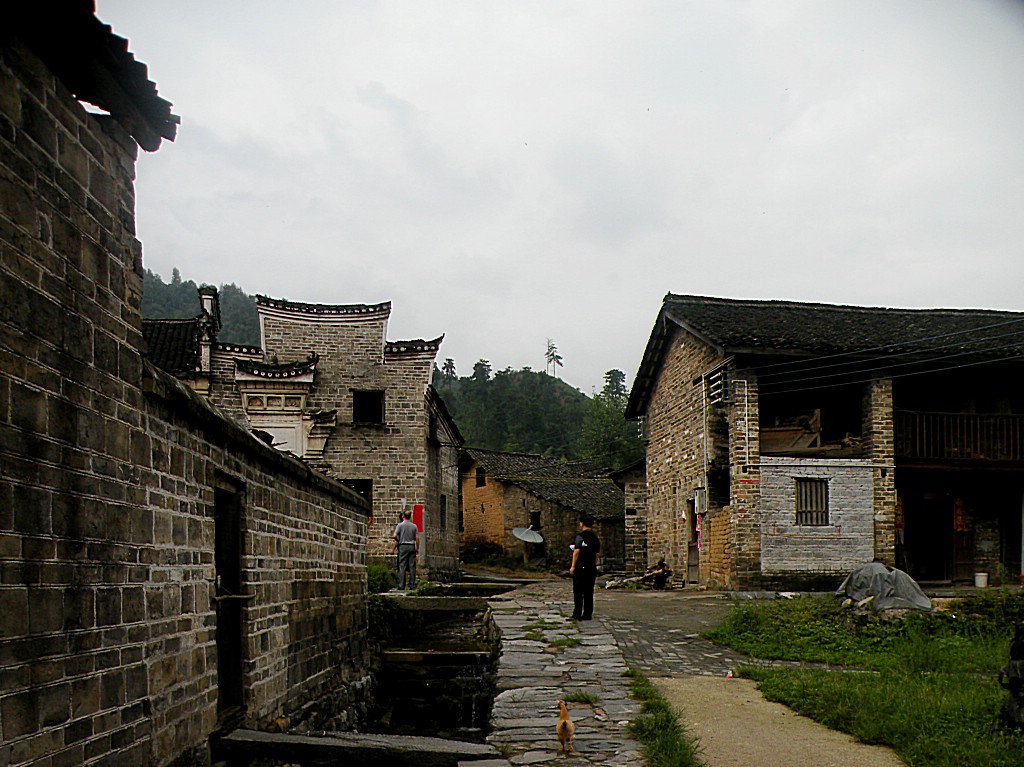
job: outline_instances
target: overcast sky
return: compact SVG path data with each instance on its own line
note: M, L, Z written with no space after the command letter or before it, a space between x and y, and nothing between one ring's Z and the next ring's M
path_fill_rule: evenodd
M145 265L169 282L173 266L198 283L235 283L247 292L319 304L393 302L389 340L446 336L437 360L453 357L461 376L483 357L496 369L543 368L548 337L565 359L558 375L587 394L601 387L605 370L619 368L631 382L665 293L883 306L1024 309L1024 3L1008 0L933 0L576 2L295 0L291 2L97 0L97 15L123 37L182 120L177 140L138 162L137 211Z

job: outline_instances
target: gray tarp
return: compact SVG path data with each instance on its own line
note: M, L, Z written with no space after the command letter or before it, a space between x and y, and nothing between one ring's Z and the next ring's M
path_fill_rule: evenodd
M908 609L931 610L931 602L918 585L907 573L895 568L889 568L880 563L871 563L862 566L850 573L834 594L839 597L847 597L858 603L872 596L871 608L877 611L892 609Z

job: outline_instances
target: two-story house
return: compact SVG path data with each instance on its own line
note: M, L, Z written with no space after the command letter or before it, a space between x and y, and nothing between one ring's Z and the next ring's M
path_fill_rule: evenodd
M420 563L423 574L437 578L454 577L458 568L459 452L463 438L440 397L430 383L440 340L386 341L391 304L313 304L256 296L262 345L251 347L216 342L221 317L215 288L200 288L201 312L194 320L158 320L145 323L145 334L153 359L281 450L293 454L356 491L370 503L368 558L390 562L391 534L403 511L409 510L421 531Z
M774 301L750 301L667 294L652 332L627 405L627 416L646 421L647 548L650 561L663 556L677 572L696 573L698 581L733 588L833 584L856 565L875 560L903 568L920 581L966 581L978 570L1015 579L1021 570L1024 451L1024 313L949 309L890 309Z

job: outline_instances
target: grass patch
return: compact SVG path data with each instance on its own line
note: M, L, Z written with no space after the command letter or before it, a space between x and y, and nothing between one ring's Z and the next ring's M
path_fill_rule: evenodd
M556 648L563 648L576 647L580 645L582 641L577 637L562 637L559 638L548 640L548 646Z
M582 703L591 705L595 705L599 699L597 695L591 693L579 691L575 691L566 695L564 699L565 703Z
M634 671L629 671L631 695L641 703L641 713L630 725L630 731L640 744L645 758L649 767L701 767L703 763L698 757L699 749L696 740L687 737L679 721L679 715L646 677Z
M740 673L757 681L764 696L835 729L847 732L867 743L889 745L906 764L916 767L1020 767L1024 762L1024 736L1001 727L998 710L1007 693L997 684L998 669L1006 663L1014 623L1024 618L1024 593L1004 590L957 600L945 611L932 614L910 614L898 621L844 609L832 597L812 597L766 602L738 603L723 626L707 634L709 638L758 658L809 661L858 667L870 673L828 671L824 669L745 668Z

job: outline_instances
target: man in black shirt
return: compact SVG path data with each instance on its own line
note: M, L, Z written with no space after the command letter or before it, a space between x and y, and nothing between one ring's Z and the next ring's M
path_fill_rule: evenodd
M573 579L574 610L571 617L575 620L591 620L593 612L594 588L597 574L596 569L600 548L600 540L591 528L595 522L589 514L581 514L578 524L579 531L572 546L572 559L569 571Z

